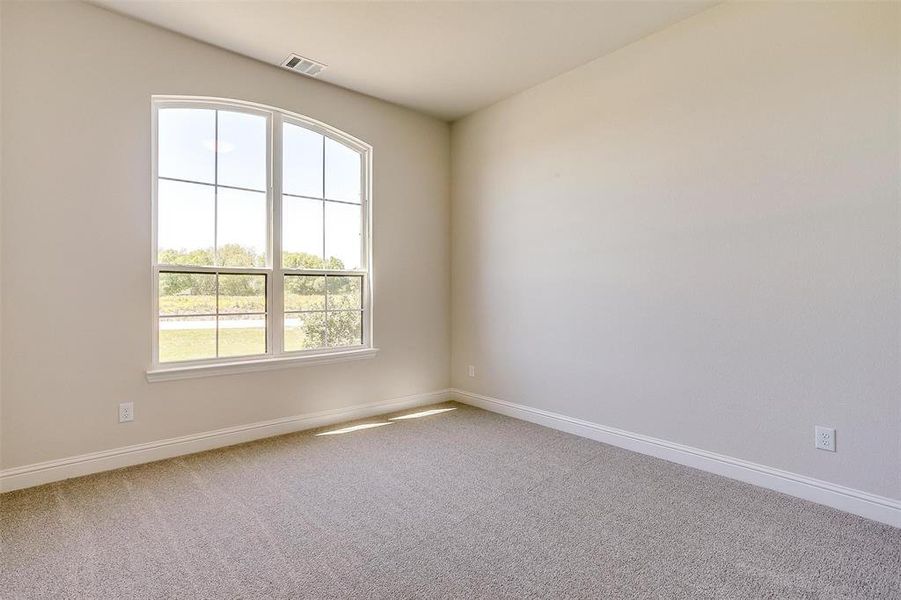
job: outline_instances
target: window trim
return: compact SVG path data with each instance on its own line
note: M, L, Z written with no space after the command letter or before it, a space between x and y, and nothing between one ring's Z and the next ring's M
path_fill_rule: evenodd
M365 142L320 121L283 109L245 101L223 98L162 95L153 95L151 99L151 300L152 312L151 367L146 371L147 381L155 381L263 370L290 366L319 364L373 357L377 351L373 344L372 243L371 211L372 207L372 147ZM268 241L266 267L235 267L162 265L158 264L158 111L162 108L190 108L242 112L263 116L267 119L267 213ZM282 132L284 123L293 124L315 132L353 149L361 154L361 267L356 270L296 269L282 267L281 228L282 190ZM186 272L266 274L266 354L234 357L220 357L161 363L159 359L159 273L173 270ZM293 275L353 275L362 277L362 344L358 346L291 351L283 351L284 317L284 276Z

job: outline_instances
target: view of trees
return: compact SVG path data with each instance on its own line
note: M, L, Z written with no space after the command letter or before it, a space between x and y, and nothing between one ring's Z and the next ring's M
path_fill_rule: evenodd
M220 329L218 355L258 354L265 351L266 275L161 272L159 281L160 347L161 362L217 356L215 327ZM285 347L287 351L362 344L362 277L353 276L288 275L285 279ZM159 264L210 266L214 264L214 253L212 248L187 251L168 249L159 251ZM229 244L219 248L220 261L224 266L243 267L260 267L265 265L265 256L238 244ZM284 253L284 265L289 268L330 269L341 270L345 265L335 257L325 259L307 252ZM247 316L230 318L224 325L221 316L238 313ZM213 316L220 315L219 325ZM197 315L209 315L205 320Z
M226 244L219 248L220 265L232 267L264 267L266 260L265 254L257 252L253 249L236 244ZM189 250L163 249L159 251L158 260L159 264L209 266L216 264L213 248ZM320 256L304 252L284 252L283 257L284 268L324 269L341 270L345 268L344 263L337 257L331 257L324 259Z

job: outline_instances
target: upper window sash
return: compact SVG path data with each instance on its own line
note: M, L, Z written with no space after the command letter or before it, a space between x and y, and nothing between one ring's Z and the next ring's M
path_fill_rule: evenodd
M154 215L153 240L155 264L177 267L224 267L271 268L273 264L272 220L273 216L273 112L243 103L200 99L172 99L155 97L153 101ZM199 233L179 224L185 210L204 213L201 218L205 230ZM236 231L240 241L239 246L253 251L252 255L229 255L228 246L236 243ZM256 241L248 243L246 230L236 230L247 218L259 221L250 232ZM228 139L232 136L243 136L246 148L237 148ZM186 236L199 247L192 248L178 243L179 236ZM163 139L166 120L172 121L166 134L174 136L171 140ZM167 260L165 252L176 252L174 260ZM164 230L170 235L168 241L160 238ZM247 205L256 206L248 214ZM179 253L179 249L187 250L187 255ZM213 248L208 256L205 248Z
M166 177L158 173L158 109L204 109L243 113L264 117L267 123L267 244L265 265L246 265L250 267L289 271L308 270L283 266L282 261L276 257L282 253L280 225L282 221L282 210L283 196L295 197L283 191L282 154L282 125L287 124L320 134L326 139L353 150L360 154L360 168L359 205L361 209L361 236L359 265L354 269L338 269L350 272L368 272L370 259L370 217L369 200L371 164L371 146L326 124L310 118L238 100L168 96L155 96L153 115L154 123L153 152L156 169L153 180L154 198L158 200L158 186L160 177L173 181L212 187L214 182ZM208 264L196 265L158 261L158 205L154 210L154 229L153 233L154 265L165 265L169 267L201 266L206 267L232 267L238 265L218 264ZM320 196L296 196L336 203L357 204L344 199L330 197L327 192ZM262 192L262 191L219 183L218 188Z

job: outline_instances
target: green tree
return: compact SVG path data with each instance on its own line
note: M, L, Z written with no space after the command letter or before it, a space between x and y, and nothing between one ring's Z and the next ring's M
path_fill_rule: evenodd
M338 347L358 345L362 343L361 318L361 313L357 311L349 311L345 312L328 312L327 321L328 342L330 347Z
M210 266L214 264L214 253L212 248L187 251L175 249L164 249L159 251L158 256L158 260L159 264L183 265Z
M258 254L251 248L244 247L237 244L225 244L220 248L218 253L219 265L223 266L244 267L248 266L259 267L265 266L265 255L262 253Z

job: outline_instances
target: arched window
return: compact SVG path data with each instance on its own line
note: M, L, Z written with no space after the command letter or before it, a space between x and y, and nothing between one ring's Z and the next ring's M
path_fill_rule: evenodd
M279 366L290 363L364 357L372 354L369 213L371 146L327 125L293 113L244 102L205 98L153 97L153 365L147 377L158 379Z

